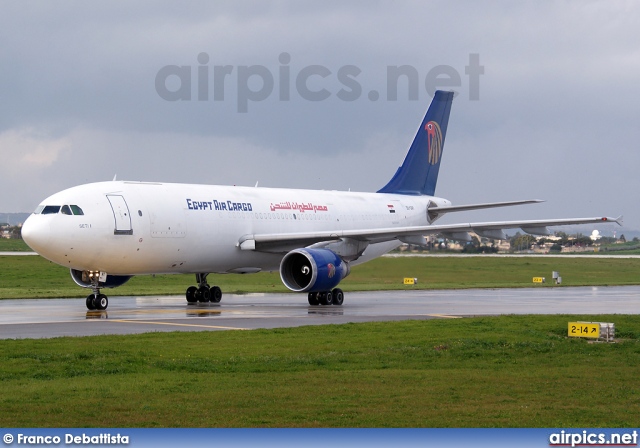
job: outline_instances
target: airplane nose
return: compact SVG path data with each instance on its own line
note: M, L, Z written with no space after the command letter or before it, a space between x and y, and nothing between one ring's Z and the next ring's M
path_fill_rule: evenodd
M50 229L49 220L40 215L31 215L24 223L21 230L22 238L31 249L41 254L48 243L51 235Z

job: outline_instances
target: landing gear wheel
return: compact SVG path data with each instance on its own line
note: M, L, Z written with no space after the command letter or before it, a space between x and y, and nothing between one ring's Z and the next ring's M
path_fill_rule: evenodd
M210 289L208 285L204 285L199 287L195 295L195 296L199 302L208 302L210 301L211 293Z
M210 288L210 301L214 303L218 303L220 302L222 297L222 293L221 289L217 286L214 286Z
M99 295L93 298L93 305L96 310L105 310L108 306L108 300L107 296L103 294L99 294Z
M343 291L339 288L335 288L331 293L333 298L332 303L337 306L341 306L343 303L344 299L344 295Z
M323 305L331 305L333 302L333 297L331 291L326 291L328 292L320 292L318 296L319 300L319 302Z
M106 295L100 293L101 284L98 275L89 276L90 278L92 293L86 299L86 307L90 310L106 310L108 303L108 299Z
M319 305L318 294L317 292L312 292L308 293L308 301L309 305L315 306Z
M187 289L186 296L188 303L201 302L210 302L219 303L222 297L222 293L219 287L217 286L210 287L206 280L209 273L195 273L197 286L192 286Z
M190 286L186 291L186 299L188 303L193 303L197 302L196 294L198 289L198 288L194 286Z

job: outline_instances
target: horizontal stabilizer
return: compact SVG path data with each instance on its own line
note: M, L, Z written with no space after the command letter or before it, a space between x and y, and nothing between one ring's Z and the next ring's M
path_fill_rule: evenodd
M429 212L446 213L453 212L474 210L481 209L502 207L544 202L544 200L534 199L532 200L527 200L511 201L501 202L483 203L463 205L453 206L439 206L429 207Z
M427 209L428 216L430 223L446 213L492 208L511 206L544 202L545 200L533 199L531 200L508 201L502 202L482 203L452 206L454 205L446 206L429 206Z

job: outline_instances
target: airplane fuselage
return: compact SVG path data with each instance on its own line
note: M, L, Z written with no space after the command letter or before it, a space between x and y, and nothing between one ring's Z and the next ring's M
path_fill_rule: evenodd
M84 214L40 213L30 216L28 226L32 234L45 235L47 240L29 239L30 246L46 258L69 269L100 271L113 275L130 275L209 272L214 273L247 273L278 270L283 254L241 250L241 240L256 234L301 233L328 231L340 231L429 225L426 211L429 203L444 206L451 205L447 200L430 196L415 196L387 194L181 184L113 181L82 185L56 193L42 202L45 207L77 206ZM361 263L384 254L401 244L398 240L368 245L364 253L351 264Z

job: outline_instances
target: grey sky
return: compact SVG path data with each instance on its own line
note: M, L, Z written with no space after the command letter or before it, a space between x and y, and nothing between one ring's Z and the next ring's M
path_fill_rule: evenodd
M401 161L431 99L423 86L428 72L436 66L447 65L460 74L436 193L457 203L536 198L547 199L544 204L456 216L466 220L554 218L623 214L628 229L640 229L638 128L640 63L640 6L635 2L447 2L163 2L5 1L0 9L0 180L2 212L31 211L44 197L69 186L114 178L134 180L253 185L301 188L375 191L387 182ZM275 77L275 88L266 100L248 103L248 113L238 113L238 66L264 65ZM167 64L192 67L192 101L164 101L155 90L156 73ZM412 65L419 74L419 100L408 100L406 82L400 82L397 102L386 100L386 66ZM295 91L295 75L310 65L322 65L332 73L325 78L310 77L308 83L311 90L327 89L332 95L324 101L306 101ZM336 77L340 68L349 64L362 70L356 79L363 92L356 101L341 101L336 94L343 86ZM479 101L469 101L469 77L464 73L471 54L478 54L485 73L480 76ZM209 54L209 101L197 101L198 54ZM290 54L291 100L279 101L280 53ZM216 64L235 67L225 81L225 101L213 101L213 73ZM377 102L367 98L371 89L381 93ZM166 86L178 86L175 76ZM262 85L253 78L253 90Z

